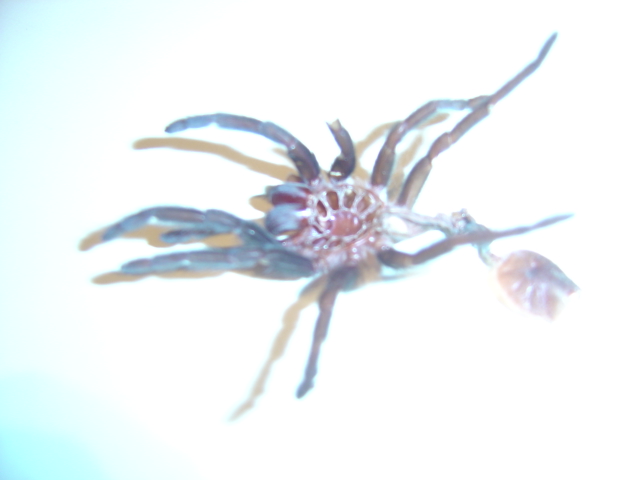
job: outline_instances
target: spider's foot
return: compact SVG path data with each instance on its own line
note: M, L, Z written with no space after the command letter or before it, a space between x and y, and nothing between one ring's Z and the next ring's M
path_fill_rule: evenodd
M562 272L560 268L548 259L534 252L522 250L513 252L507 256L496 261L492 269L492 276L500 299L509 306L533 315L553 320L559 315L571 295L579 291L579 287Z
M313 380L305 379L299 386L296 392L296 397L299 399L305 396L314 386Z

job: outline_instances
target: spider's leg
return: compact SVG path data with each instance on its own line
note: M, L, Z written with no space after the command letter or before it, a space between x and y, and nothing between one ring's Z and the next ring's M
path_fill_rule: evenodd
M342 181L346 179L352 174L356 164L356 158L354 144L348 132L341 124L338 119L332 123L328 124L329 128L341 151L340 155L336 158L330 170L329 175L332 180L338 181Z
M555 33L546 41L537 58L491 96L479 97L484 99L474 106L472 111L464 118L449 132L443 134L435 140L426 156L418 161L407 177L396 203L403 206L412 207L430 172L432 160L455 143L468 131L480 121L489 115L491 107L500 101L536 70L544 60L555 40L557 35Z
M160 235L162 241L167 244L177 244L190 242L204 239L215 235L219 232L205 229L197 229L181 229L168 231Z
M232 233L236 235L248 245L280 245L276 238L255 222L244 220L236 217L237 225L232 228L226 229L217 224L208 221L201 226L196 226L189 228L173 230L163 233L160 237L162 241L168 244L176 244L199 240L212 236L224 233ZM209 209L205 214L211 212Z
M181 225L201 225L204 221L204 212L194 209L181 207L165 206L160 207L155 207L143 210L135 214L126 217L106 230L102 237L103 241L108 241L121 236L125 234L139 229L148 224Z
M395 160L395 150L398 144L410 130L439 113L448 110L462 110L474 107L482 102L486 101L487 97L479 97L469 100L446 100L446 99L430 101L415 111L404 120L393 127L389 133L382 148L379 153L372 172L370 183L375 186L386 186L390 179Z
M267 138L287 148L288 155L294 163L301 177L308 183L318 178L320 171L319 165L313 153L295 137L279 126L270 122L265 122L249 117L220 113L190 117L175 121L165 128L166 133L176 133L187 129L204 127L214 124L221 128L244 131L257 134Z
M460 245L473 244L478 250L480 257L490 268L498 296L507 304L526 313L552 320L560 313L570 296L579 291L579 287L556 265L548 259L534 252L526 251L515 251L503 258L490 254L489 243L499 238L521 234L565 220L572 215L559 215L541 221L535 224L501 231L492 231L474 222L469 224L470 230L450 237L423 249L414 254L409 254L392 250L387 250L379 253L378 258L383 264L396 268L406 268L424 263L448 252Z
M320 312L316 324L311 348L303 379L297 390L296 394L297 398L302 398L314 385L314 379L317 373L317 367L321 346L327 336L330 320L337 296L340 291L351 288L354 284L357 278L358 271L356 267L343 267L330 273L328 277L327 283L318 301Z
M180 207L152 207L127 217L107 229L103 235L103 240L108 241L149 224L176 225L184 228L164 233L161 237L163 241L170 244L205 238L209 236L226 233L232 233L236 235L246 243L253 245L279 245L278 241L261 226L253 222L242 219L222 210L214 210L200 211L195 209Z
M236 235L248 245L261 246L281 246L277 239L261 226L254 222L243 219L222 210L213 209L205 211L206 226L216 229L216 233L232 233Z
M484 229L452 236L444 239L416 252L411 254L390 249L379 252L378 257L381 262L386 265L395 268L407 268L422 264L437 257L445 254L462 245L471 244L481 247L497 239L505 237L519 235L563 221L571 217L571 214L564 214L545 219L535 224L508 229L500 231L484 230Z
M228 248L214 248L196 251L180 252L131 261L121 267L121 273L133 275L140 275L171 272L181 270L192 271L249 270L256 270L265 275L291 279L312 276L315 272L312 262L304 256L288 251L283 248L261 248L241 246Z

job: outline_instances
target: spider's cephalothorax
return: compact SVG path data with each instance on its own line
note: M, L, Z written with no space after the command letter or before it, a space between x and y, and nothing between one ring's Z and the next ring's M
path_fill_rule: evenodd
M425 216L412 211L412 207L430 172L433 159L460 139L466 132L489 114L490 109L540 66L556 38L555 33L547 41L535 60L493 94L466 100L435 100L425 104L391 129L377 158L369 182L357 181L350 178L356 164L354 145L347 131L336 121L328 125L341 151L325 178L314 155L295 137L277 125L252 118L222 113L185 118L169 125L165 130L169 133L211 125L258 134L284 146L299 174L282 185L268 188L268 197L273 206L265 218L264 227L220 210L199 210L181 207L153 207L125 218L104 231L103 240L109 240L153 222L178 228L162 234L162 240L171 245L222 234L233 234L241 241L239 246L172 253L126 263L121 269L124 274L138 275L183 270L251 270L275 278L297 278L325 275L326 283L318 301L320 311L303 380L296 394L300 398L313 387L321 345L327 333L329 322L338 292L354 287L365 271L378 270L382 265L399 270L422 264L461 245L472 244L488 266L505 302L531 314L552 319L559 313L566 299L579 288L551 261L534 252L517 251L501 259L489 251L490 242L503 237L517 235L567 219L570 215L555 216L532 225L497 231L491 230L478 223L464 210L447 215ZM437 138L425 156L418 160L407 176L397 198L388 202L384 193L394 168L396 147L409 130L441 113L452 110L467 111L467 115L450 131ZM411 254L395 250L394 243L429 230L436 230L444 233L445 239Z
M360 182L329 182L319 179L309 185L294 183L287 183L271 188L268 193L269 198L274 207L266 216L265 223L267 230L278 238L284 246L312 259L318 272L327 272L346 265L354 266L370 255L375 256L376 252L393 243L382 229L381 217L385 209L385 204L373 189Z

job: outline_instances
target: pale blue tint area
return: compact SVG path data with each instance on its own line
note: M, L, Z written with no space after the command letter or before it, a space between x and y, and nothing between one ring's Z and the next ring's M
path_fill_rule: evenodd
M190 469L187 460L154 438L140 426L112 405L87 393L53 379L36 376L18 376L0 380L0 480L138 480L143 479L166 480L195 480L199 478Z
M107 478L99 463L87 448L75 440L35 430L33 431L7 428L2 431L1 436L0 451L2 456L0 460L0 476L1 480L46 479L83 479L102 480Z

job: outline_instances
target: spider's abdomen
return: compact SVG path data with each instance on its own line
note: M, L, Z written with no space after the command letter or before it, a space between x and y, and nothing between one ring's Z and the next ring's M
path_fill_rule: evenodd
M330 183L320 181L311 185L288 183L269 189L269 199L274 207L266 216L266 228L280 239L284 245L294 249L315 261L318 269L325 271L341 265L356 263L386 242L380 232L380 215L384 208L384 203L374 191L362 184Z

